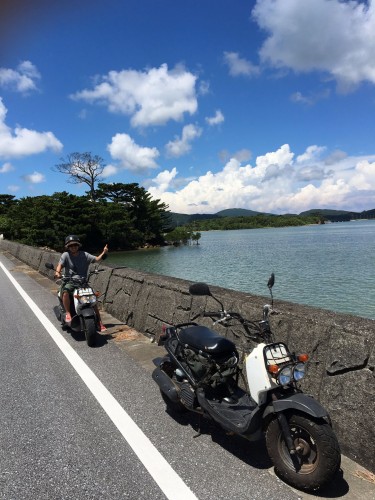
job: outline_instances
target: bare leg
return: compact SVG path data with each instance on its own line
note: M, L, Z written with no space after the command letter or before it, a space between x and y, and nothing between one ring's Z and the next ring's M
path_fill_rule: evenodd
M69 293L65 292L63 294L63 304L66 312L69 313L70 313L70 300Z
M66 312L66 321L69 322L71 321L70 310L70 297L68 292L64 292L63 295L62 301Z
M94 309L96 313L98 319L99 327L100 331L105 331L106 329L106 328L102 322L99 310L97 304L95 304L94 307Z

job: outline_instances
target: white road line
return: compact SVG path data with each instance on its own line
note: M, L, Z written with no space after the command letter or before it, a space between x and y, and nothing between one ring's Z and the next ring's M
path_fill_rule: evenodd
M168 499L173 500L196 500L198 499L140 429L97 377L63 337L60 333L4 266L0 261L1 268L57 345L84 382L143 464Z

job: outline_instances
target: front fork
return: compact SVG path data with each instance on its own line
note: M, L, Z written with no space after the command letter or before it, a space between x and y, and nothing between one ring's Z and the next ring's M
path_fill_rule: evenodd
M284 412L281 411L277 413L277 417L279 425L281 430L286 444L291 455L295 455L297 451L294 445L293 439L290 430L288 422L286 416ZM272 397L273 401L277 400L277 398L275 394L273 394Z

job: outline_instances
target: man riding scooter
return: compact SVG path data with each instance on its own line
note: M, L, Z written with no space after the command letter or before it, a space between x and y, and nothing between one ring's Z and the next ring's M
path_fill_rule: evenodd
M75 235L70 235L65 238L65 247L67 251L62 254L58 263L54 276L56 280L61 277L61 271L63 267L65 271L65 275L87 276L90 264L95 262L97 263L101 261L108 252L107 243L99 256L95 256L79 249L82 245L79 238ZM65 323L69 326L72 320L70 310L71 296L73 292L73 285L68 282L63 282L60 289L62 298L62 302L65 310ZM97 305L94 306L99 323L99 331L102 332L106 331L106 328L102 322Z

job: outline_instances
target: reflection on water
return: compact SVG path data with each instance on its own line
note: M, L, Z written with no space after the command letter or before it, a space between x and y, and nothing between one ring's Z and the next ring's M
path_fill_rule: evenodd
M172 276L194 281L204 281L211 284L259 295L268 295L267 283L270 273L274 272L276 276L274 291L275 298L352 314L375 319L375 264L374 260L375 246L375 220L370 220L301 227L268 229L218 231L203 232L199 245L144 250L109 254L107 261L109 265L131 267L159 274Z

